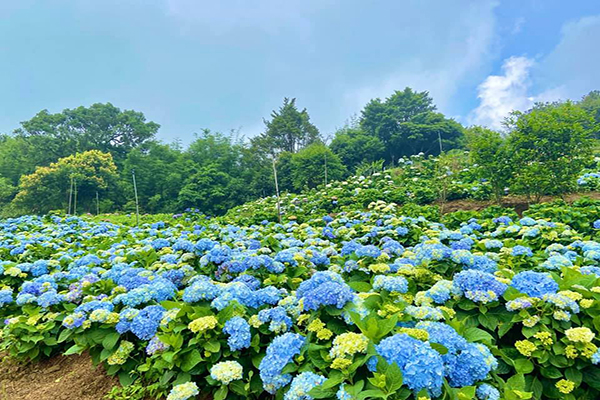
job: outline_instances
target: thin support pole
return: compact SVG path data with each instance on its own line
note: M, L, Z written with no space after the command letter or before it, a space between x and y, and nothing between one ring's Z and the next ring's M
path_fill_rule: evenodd
M96 193L96 215L99 215L99 195L97 190Z
M135 198L136 206L136 226L139 226L139 205L137 188L135 175L135 171L133 169L132 171L132 177L133 181Z
M70 215L71 213L73 190L73 176L71 176L70 179L69 199L68 202L68 211L67 215Z
M77 193L78 195L77 187L77 183L75 179L74 181L74 210L73 214L76 215L77 215Z
M281 211L280 202L280 195L278 186L278 182L275 157L272 161L273 170L275 185L277 200L277 210L279 223L283 222L282 221Z
M325 168L325 186L327 186L328 175L327 164L327 152L326 150L324 154Z

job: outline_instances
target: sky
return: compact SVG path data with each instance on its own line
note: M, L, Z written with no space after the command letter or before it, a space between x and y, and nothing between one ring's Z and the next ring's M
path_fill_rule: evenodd
M43 109L53 112L107 101L122 109L135 109L161 125L159 140L189 142L204 128L222 132L236 130L247 139L264 131L263 119L280 106L284 97L296 98L298 106L307 108L313 122L326 137L352 119L371 98L385 98L406 87L429 91L440 111L466 125L478 124L501 130L503 118L513 109L526 110L536 101L577 100L590 91L600 88L600 2L596 0L378 0L285 0L122 0L16 1L0 0L0 133L8 133Z

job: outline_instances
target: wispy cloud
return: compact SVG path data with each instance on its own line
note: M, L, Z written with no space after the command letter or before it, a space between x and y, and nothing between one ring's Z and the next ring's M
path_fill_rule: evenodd
M401 36L396 39L407 44L407 55L389 73L382 75L372 75L368 81L348 89L344 97L347 114L361 109L366 102L375 97L385 98L392 94L394 90L400 90L408 86L420 91L425 90L429 91L441 112L453 112L451 108L461 86L478 74L482 67L492 60L494 51L496 22L494 10L497 5L496 1L464 2L459 6L440 6L430 11L427 20L420 17L422 10L414 9L414 18L406 18L406 37ZM413 43L418 43L418 48L413 49Z
M503 61L502 74L488 76L478 87L478 97L480 104L467 117L468 123L487 126L493 129L502 129L504 120L512 110L526 111L537 102L549 102L563 99L577 99L588 92L600 87L600 76L597 72L597 66L600 62L600 52L595 51L600 33L600 16L588 16L565 24L562 29L560 41L550 53L535 60L531 58L513 56Z
M480 105L472 112L468 119L471 124L482 125L487 126L493 129L502 129L504 120L512 110L523 110L528 108L534 103L534 98L528 95L528 90L531 84L530 79L530 69L534 65L534 61L526 57L512 57L504 61L502 68L503 74L488 76L478 87L478 97L480 101Z

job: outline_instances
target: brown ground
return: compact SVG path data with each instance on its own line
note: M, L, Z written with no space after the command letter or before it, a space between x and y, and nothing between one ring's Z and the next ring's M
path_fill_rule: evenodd
M491 201L463 200L452 200L454 201L449 201L442 205L439 201L435 203L441 208L443 214L449 213L461 210L468 210L479 211L496 204ZM506 196L502 201L500 205L509 208L513 208L520 215L529 208L529 205L534 203L532 201L528 201L525 196ZM596 200L600 200L600 192L588 192L586 193L576 193L564 195L562 199L569 203L571 203L583 197L588 197ZM550 202L562 198L558 196L545 196L538 202Z
M13 360L5 359L0 363L0 400L102 400L107 392L119 382L106 375L101 366L94 367L89 356L85 353L82 355L58 356L36 363L20 364Z

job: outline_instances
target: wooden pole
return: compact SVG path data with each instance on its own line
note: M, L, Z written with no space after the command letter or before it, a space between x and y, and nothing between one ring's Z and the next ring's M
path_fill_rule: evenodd
M135 174L135 172L132 168L132 177L133 181L135 198L136 206L136 226L139 226L139 205L137 188Z
M280 200L280 196L278 186L278 181L276 168L276 164L275 157L273 157L272 162L273 170L275 185L277 200L277 210L279 223L283 222L282 221L281 213Z
M71 176L70 179L70 187L69 194L68 207L68 211L67 215L70 215L71 213L72 202L73 190L73 176Z
M327 148L326 148L324 160L325 162L325 186L327 186L328 175L327 166Z
M78 195L77 188L77 183L75 178L74 183L74 209L73 214L76 215L77 215L77 193Z

